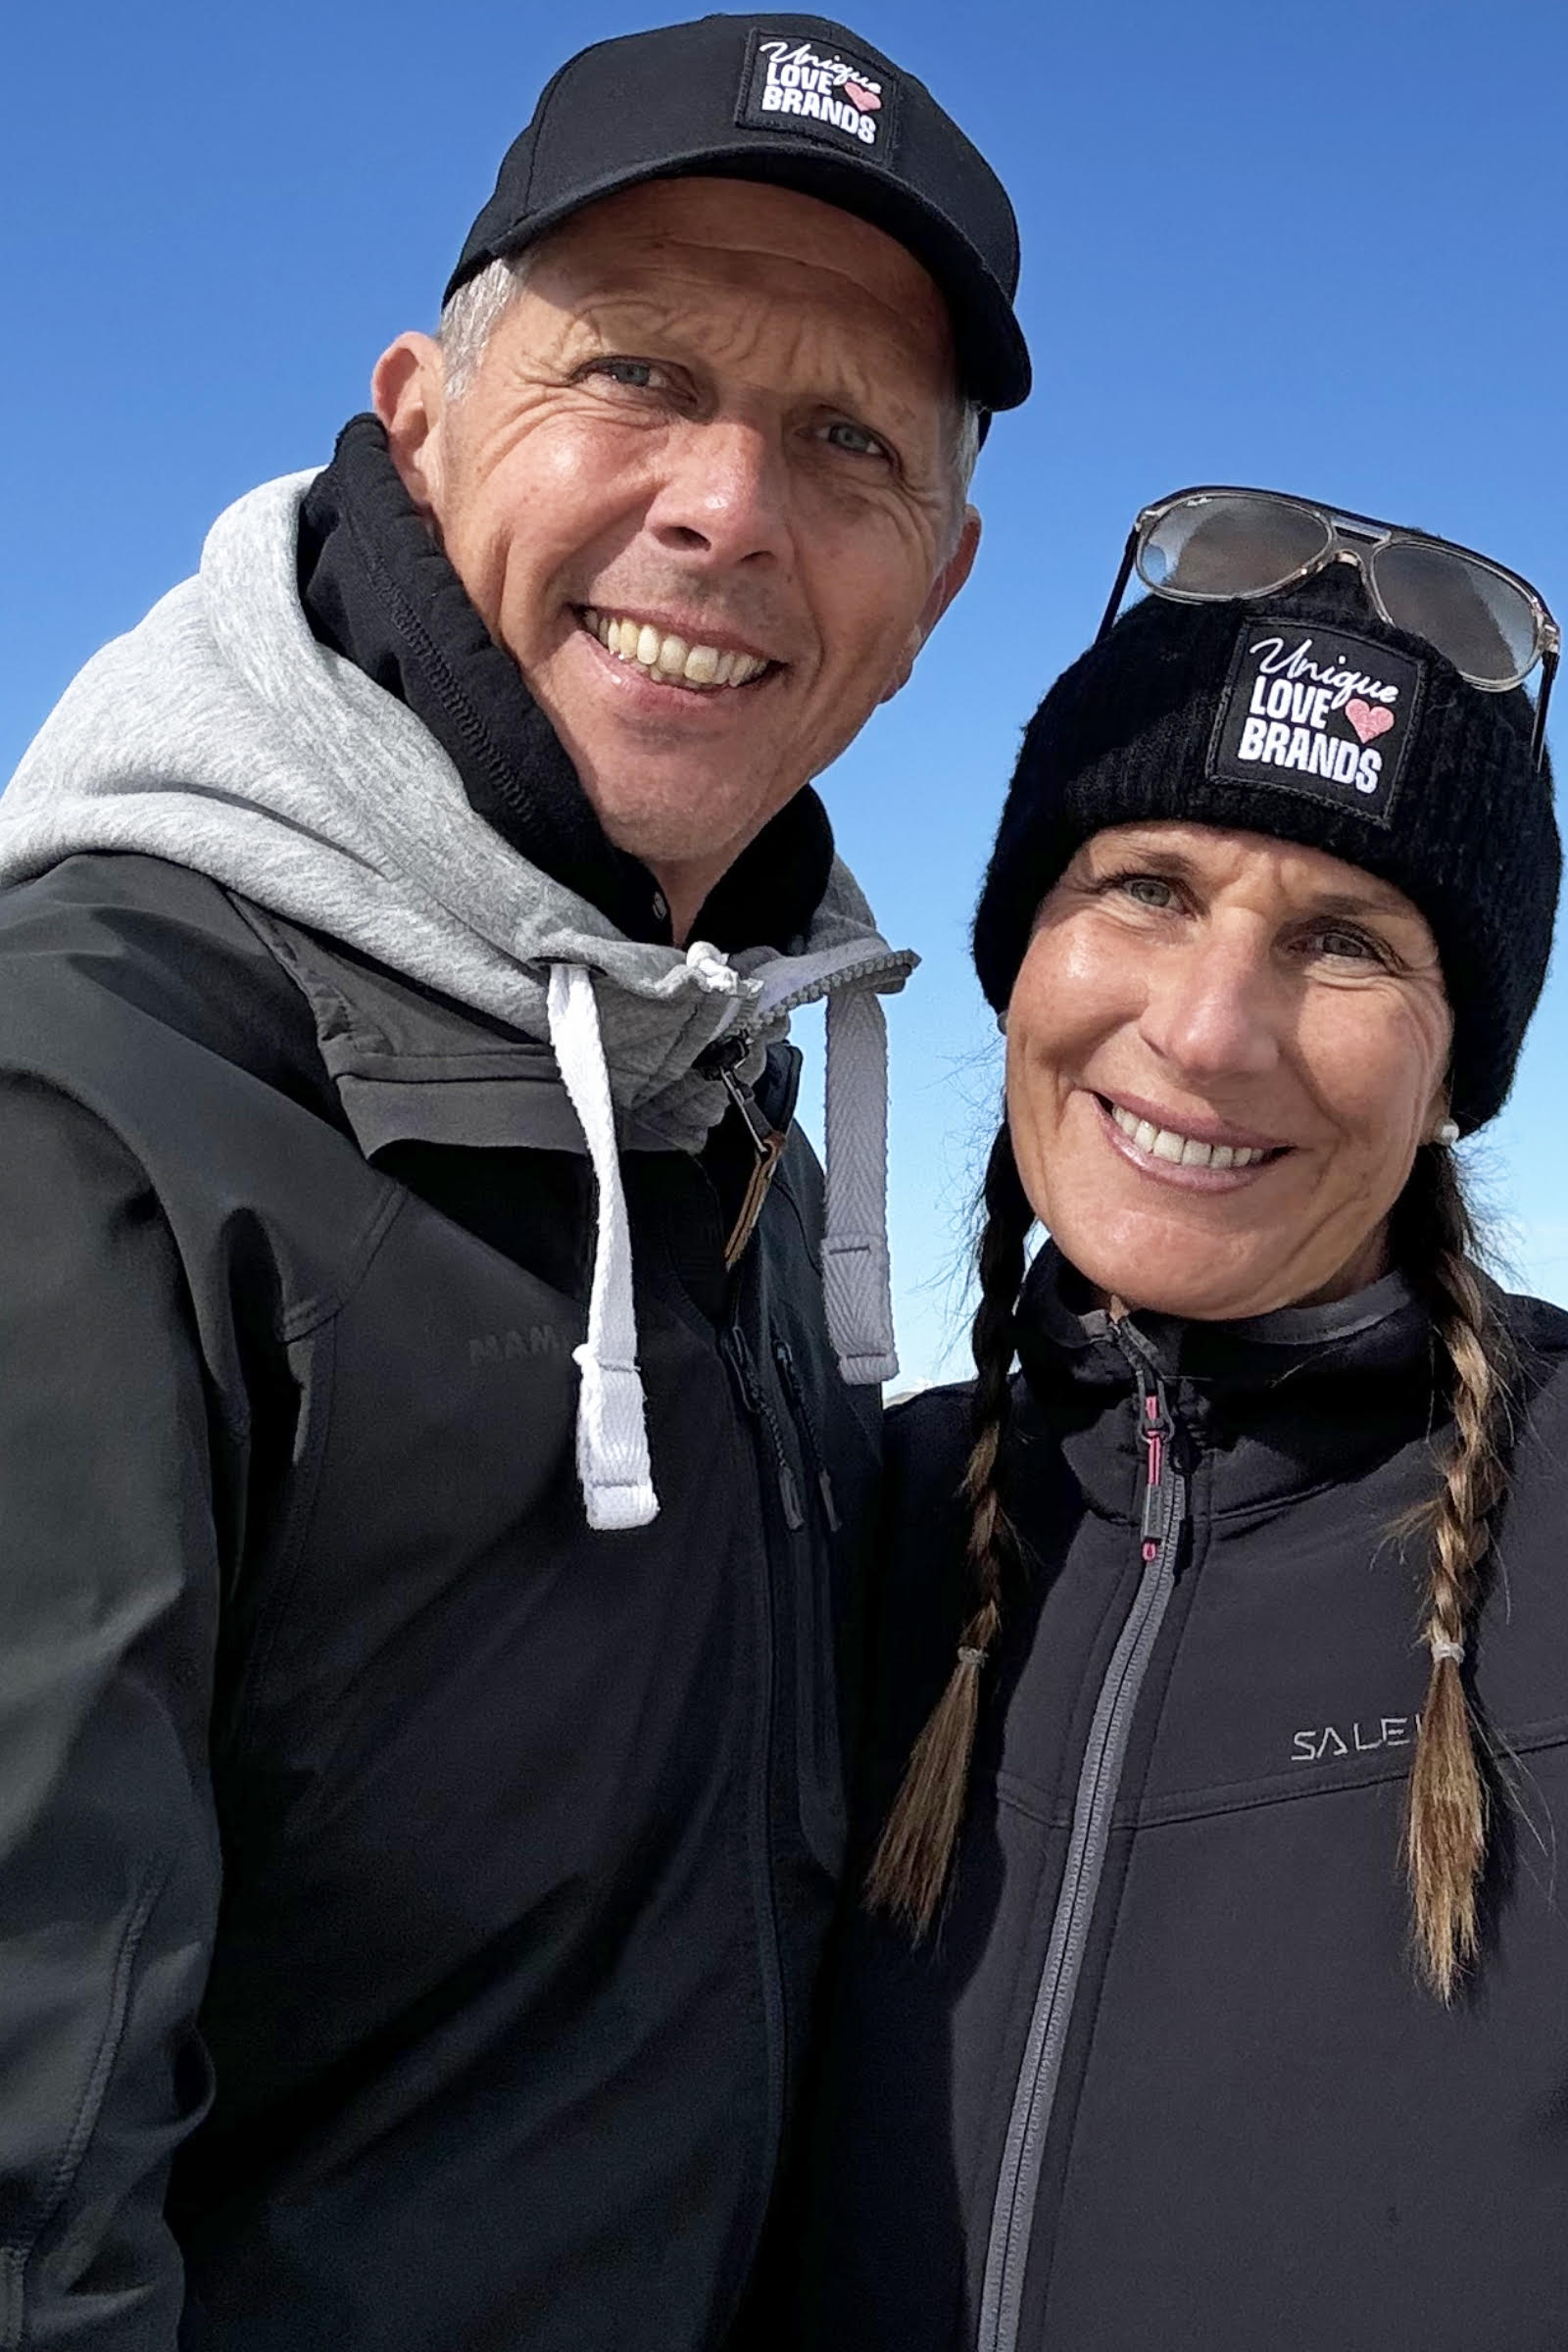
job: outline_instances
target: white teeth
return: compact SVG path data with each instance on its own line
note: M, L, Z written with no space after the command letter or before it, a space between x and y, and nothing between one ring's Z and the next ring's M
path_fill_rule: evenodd
M617 659L635 663L661 678L702 690L745 684L768 667L765 658L701 644L693 645L679 636L631 619L608 616L593 607L583 609L584 626Z
M1255 1164L1268 1156L1265 1149L1212 1145L1183 1136L1176 1131L1156 1128L1152 1122L1113 1104L1110 1111L1116 1126L1134 1142L1140 1151L1170 1162L1190 1166L1208 1166L1219 1169L1242 1168Z

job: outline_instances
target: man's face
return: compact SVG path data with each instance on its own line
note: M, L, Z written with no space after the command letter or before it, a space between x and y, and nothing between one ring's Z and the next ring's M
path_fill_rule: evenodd
M688 177L622 192L584 211L539 248L525 287L498 321L470 386L447 400L438 346L406 335L378 364L374 395L400 470L494 637L508 648L568 753L609 836L657 873L681 936L710 886L774 813L852 740L877 703L901 686L925 636L967 572L979 526L960 507L951 460L956 409L948 314L934 282L901 244L854 217L803 194L736 181Z

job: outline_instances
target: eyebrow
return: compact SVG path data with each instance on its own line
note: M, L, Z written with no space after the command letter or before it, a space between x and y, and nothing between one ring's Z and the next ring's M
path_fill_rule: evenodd
M1380 913L1397 917L1409 917L1420 912L1393 895L1374 891L1366 896L1348 893L1326 895L1314 901L1314 911L1327 914L1357 914Z

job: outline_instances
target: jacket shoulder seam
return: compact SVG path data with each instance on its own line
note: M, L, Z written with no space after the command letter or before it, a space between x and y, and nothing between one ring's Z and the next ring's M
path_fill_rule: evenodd
M359 1292L395 1222L407 1206L410 1196L385 1175L379 1175L384 1192L370 1211L351 1250L349 1264L341 1280L330 1293L302 1300L280 1319L276 1335L287 1345L307 1339L344 1312Z

